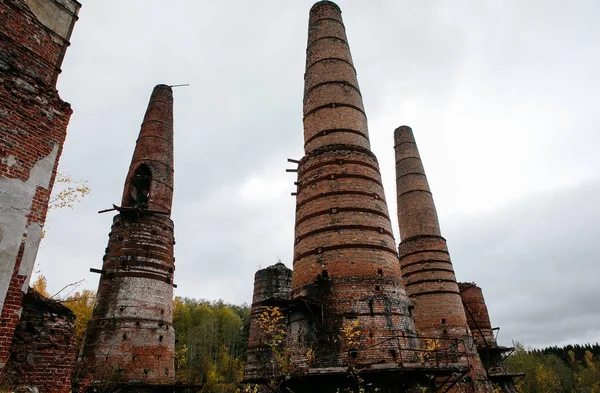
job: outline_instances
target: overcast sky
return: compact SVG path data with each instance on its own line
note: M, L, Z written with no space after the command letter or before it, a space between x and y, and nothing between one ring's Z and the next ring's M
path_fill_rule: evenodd
M393 224L397 229L394 175L393 128L405 124L413 128L438 209L443 234L447 239L458 280L475 282L483 288L493 325L501 327L499 342L506 345L514 339L533 346L600 341L600 153L598 104L600 100L600 3L596 1L519 0L375 1L339 0L369 120L372 148L380 163ZM61 161L62 170L88 181L93 193L72 210L50 211L37 266L47 278L51 293L69 283L85 278L82 288L96 289L99 276L88 272L90 267L100 268L113 213L96 214L121 200L123 184L153 85L190 83L190 87L175 88L175 195L173 211L176 239L176 295L237 303L250 302L255 271L281 260L291 268L295 202L293 197L295 174L285 174L286 157L298 159L303 156L302 98L309 1L240 0L218 1L84 1L58 85L61 96L74 108Z

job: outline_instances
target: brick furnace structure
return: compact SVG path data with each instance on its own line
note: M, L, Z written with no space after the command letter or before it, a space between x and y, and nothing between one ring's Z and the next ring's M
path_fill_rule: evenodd
M463 340L468 355L469 375L472 384L462 384L460 388L466 391L491 392L491 386L476 350L468 324L445 239L441 235L437 214L433 199L413 134L410 127L402 126L394 131L398 213L401 241L399 245L399 255L403 281L414 307L412 314L417 328L421 334L429 337L456 338Z
M173 99L171 86L157 85L153 90L137 141L130 168L126 178L121 207L114 207L119 213L114 217L102 269L93 315L86 332L73 384L80 389L88 386L100 389L109 386L119 386L124 389L138 387L158 387L175 383L174 360L174 334L172 316L174 259L174 227L170 217L173 194Z
M499 346L496 341L490 319L488 311L481 288L474 283L458 283L461 298L467 318L468 325L472 333L475 344L489 380L499 387L501 392L506 393L517 393L515 386L515 380L524 376L524 373L513 373L509 372L504 360L508 355L514 351L514 347Z
M377 159L370 149L366 115L339 7L328 0L315 3L310 12L304 95L304 121L305 155L298 164L295 239L291 300L307 299L327 311L315 313L316 319L308 312L293 312L290 321L290 342L297 367L317 367L321 368L343 366L350 363L365 364L382 361L396 363L399 337L403 335L415 336L414 326L408 310L408 300L401 282L400 270ZM341 330L355 324L361 328L361 345L348 345L337 338ZM304 355L310 347L315 353L311 366ZM407 342L409 346L417 343Z
M23 296L27 291L45 221L49 199L72 110L69 104L61 100L56 88L56 83L78 12L81 5L76 0L2 0L0 6L0 279L0 373L7 360L13 335L20 318Z
M298 163L294 258L291 293L289 303L278 299L263 300L261 305L278 305L285 309L288 317L287 342L291 363L285 385L295 392L334 392L357 387L356 370L361 370L361 378L386 392L402 392L418 386L434 387L432 376L442 376L446 388L455 383L466 370L456 339L446 346L454 350L444 352L424 349L410 313L409 300L402 282L400 266L385 198L378 162L370 147L366 115L339 7L331 1L319 1L310 10L303 111L305 156ZM249 351L249 360L256 362Z

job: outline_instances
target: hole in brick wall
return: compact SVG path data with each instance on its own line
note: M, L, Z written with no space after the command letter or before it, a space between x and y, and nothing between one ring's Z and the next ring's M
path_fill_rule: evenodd
M379 285L375 285L375 290L377 291L381 290L381 286Z
M373 333L371 330L369 333L369 338L373 338Z
M374 316L374 308L373 299L371 299L370 298L369 303L370 316Z
M409 315L412 316L412 310L414 309L414 305L409 305L408 308Z
M391 349L389 352L392 357L392 358L396 359L397 355L397 353L395 349Z
M109 358L109 355L106 355L105 358L106 362Z
M123 312L125 308L124 307L120 307L119 310L121 312Z
M441 319L441 323L445 325L446 324L446 320L447 319L443 318Z
M175 270L171 267L169 267L168 271L169 273L173 273L173 270Z
M161 309L161 315L164 315L164 309Z
M146 375L148 375L150 371L149 369L143 369L143 373Z
M447 335L448 334L448 330L444 329L443 331L443 335Z
M359 351L355 349L353 349L349 351L350 356L354 359L356 359L358 357L359 353Z
M145 164L141 164L135 171L130 180L129 195L128 206L133 207L144 208L148 208L148 199L151 185L152 173L149 167Z
M328 272L325 268L323 271L322 269L322 277L324 278L328 278Z
M165 371L165 375L168 376L169 374L169 370L170 369L166 368L163 370Z
M141 324L138 320L135 324L137 324L135 325L139 327Z
M383 276L383 271L382 269L378 269L377 272L379 276Z
M127 337L126 333L125 335L124 333L122 336L123 341L126 341Z
M163 341L163 337L161 334L159 337L159 342L162 342Z

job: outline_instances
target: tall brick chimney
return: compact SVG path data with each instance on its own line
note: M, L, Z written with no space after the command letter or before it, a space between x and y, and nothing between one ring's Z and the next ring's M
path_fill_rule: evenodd
M300 369L390 363L396 364L401 355L399 348L416 346L418 341L401 337L416 334L408 308L408 299L401 281L400 269L377 159L370 149L366 115L339 7L331 1L322 1L315 4L310 11L304 97L304 126L305 154L298 166L294 261L291 300L304 305L291 312L288 344L292 349L294 366ZM348 340L344 332L361 331L356 340Z
M114 217L105 256L92 319L89 323L74 380L76 387L86 385L104 387L114 384L126 387L136 385L166 385L175 382L174 361L174 335L172 316L174 258L173 254L174 240L173 223L170 218L173 192L173 99L171 87L158 84L154 89L141 128L125 184L122 206L115 208L120 212Z
M416 327L424 337L459 338L463 340L468 354L471 378L477 382L469 391L491 391L480 359L478 355L469 329L458 286L445 240L441 235L436 209L411 127L401 126L394 131L398 213L401 241L399 245L399 255L403 281L414 306L412 313Z

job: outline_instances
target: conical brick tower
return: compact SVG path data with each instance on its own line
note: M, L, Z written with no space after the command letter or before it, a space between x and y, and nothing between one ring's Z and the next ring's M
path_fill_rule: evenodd
M445 239L441 235L437 213L424 169L411 128L403 125L394 131L397 191L398 215L401 239L399 246L399 254L403 280L414 307L412 314L417 328L422 336L434 338L454 338L462 340L467 356L465 360L470 366L469 378L473 383L460 384L454 391L481 392L491 392L491 387L473 341L473 337L469 329L458 286Z
M315 4L310 11L303 112L305 153L298 166L294 261L291 300L304 306L291 313L288 344L292 349L293 363L297 369L357 366L372 364L396 364L403 355L401 349L416 347L414 324L409 313L409 302L401 281L400 268L377 160L370 147L366 116L339 6L329 1L322 1Z
M78 387L110 388L118 386L121 390L130 387L167 385L175 382L174 361L174 333L172 321L173 282L174 264L174 227L170 217L173 194L173 99L171 87L159 84L153 90L126 179L121 207L115 207L120 212L114 217L102 269L93 315L87 329L74 380Z

